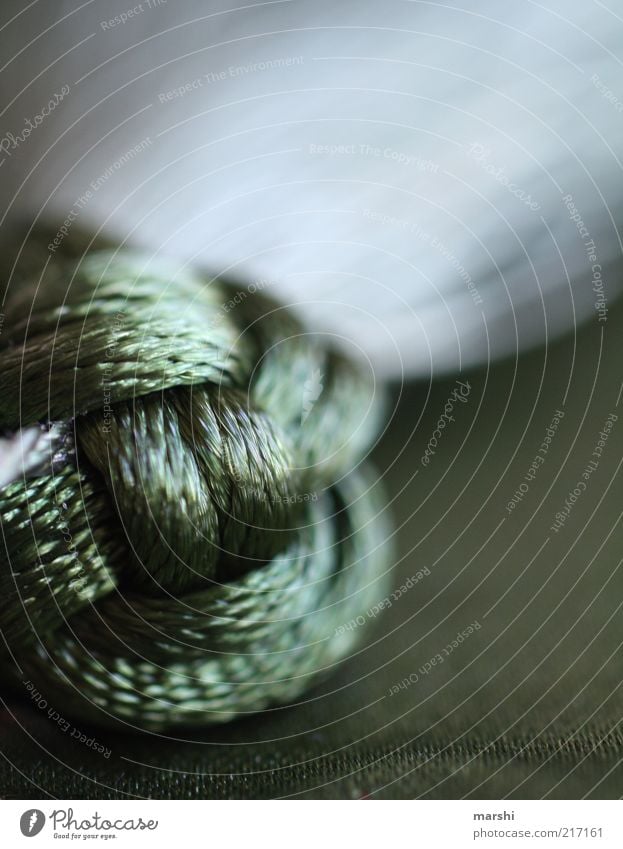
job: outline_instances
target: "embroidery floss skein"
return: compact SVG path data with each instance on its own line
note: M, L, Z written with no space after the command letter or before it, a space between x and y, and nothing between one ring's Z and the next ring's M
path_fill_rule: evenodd
M0 627L3 638L3 677L16 685L28 678L51 704L98 724L121 722L152 730L220 722L298 699L313 681L354 650L360 634L340 627L367 610L382 593L389 562L388 531L378 484L364 459L381 423L373 378L338 351L308 334L290 312L259 291L170 269L134 252L109 250L50 256L43 246L12 277L1 339L0 427L14 442L22 438L23 460L0 488L3 551L0 556Z

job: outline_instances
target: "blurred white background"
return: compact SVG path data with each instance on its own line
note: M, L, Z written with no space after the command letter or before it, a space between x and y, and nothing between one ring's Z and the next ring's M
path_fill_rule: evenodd
M110 235L250 282L265 281L271 292L295 305L310 327L334 333L364 352L379 373L434 376L540 343L585 319L603 323L620 284L623 138L623 8L592 0L549 0L543 3L455 2L283 0L242 5L194 0L55 2L5 0L0 11L3 64L0 145L3 222L25 217L31 225L42 219L59 228L102 228Z

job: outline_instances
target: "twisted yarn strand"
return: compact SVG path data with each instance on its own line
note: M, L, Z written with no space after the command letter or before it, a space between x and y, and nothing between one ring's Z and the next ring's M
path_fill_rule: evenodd
M133 252L108 250L44 258L40 249L32 251L12 278L1 339L0 428L12 439L27 433L20 474L0 488L3 551L0 555L0 626L5 647L1 661L5 679L17 685L29 679L51 704L97 723L127 722L130 726L158 730L178 725L210 724L298 699L313 680L351 652L359 639L357 629L343 628L382 596L389 555L383 503L365 457L380 424L374 382L345 356L305 331L290 311L259 292L174 269Z

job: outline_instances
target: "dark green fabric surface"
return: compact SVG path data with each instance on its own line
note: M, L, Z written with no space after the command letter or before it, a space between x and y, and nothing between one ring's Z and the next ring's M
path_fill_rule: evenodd
M12 699L0 719L0 791L3 797L109 798L114 797L193 798L414 798L581 798L619 798L623 792L621 709L623 593L621 511L622 500L623 417L621 352L623 309L612 307L606 324L595 319L574 338L462 377L472 385L467 404L457 404L428 467L420 460L455 382L454 376L428 385L394 386L397 411L375 454L393 500L400 559L393 582L396 587L425 567L431 572L380 615L365 622L367 646L300 704L254 717L204 734L135 737L79 727L111 752L109 759L70 737L33 705ZM556 514L581 477L609 413L619 414L597 467L558 535L550 529ZM543 464L519 506L509 515L505 508L539 449L548 426L568 391L564 417ZM430 660L475 620L482 626L412 686L391 696L390 689Z

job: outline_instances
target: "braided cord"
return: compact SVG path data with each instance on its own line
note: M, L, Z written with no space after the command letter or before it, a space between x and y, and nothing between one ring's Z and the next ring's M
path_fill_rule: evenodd
M20 474L0 483L0 512L4 543L0 558L0 626L5 646L0 662L9 682L30 681L67 711L100 723L118 722L156 730L178 725L215 723L299 698L316 676L326 673L354 649L359 632L341 627L367 610L382 594L389 562L388 533L379 487L364 458L380 424L378 396L372 377L302 327L290 311L259 292L173 269L132 252L97 250L81 256L56 256L43 267L32 259L18 271L19 287L9 295L1 344L0 427L14 440L24 433Z

